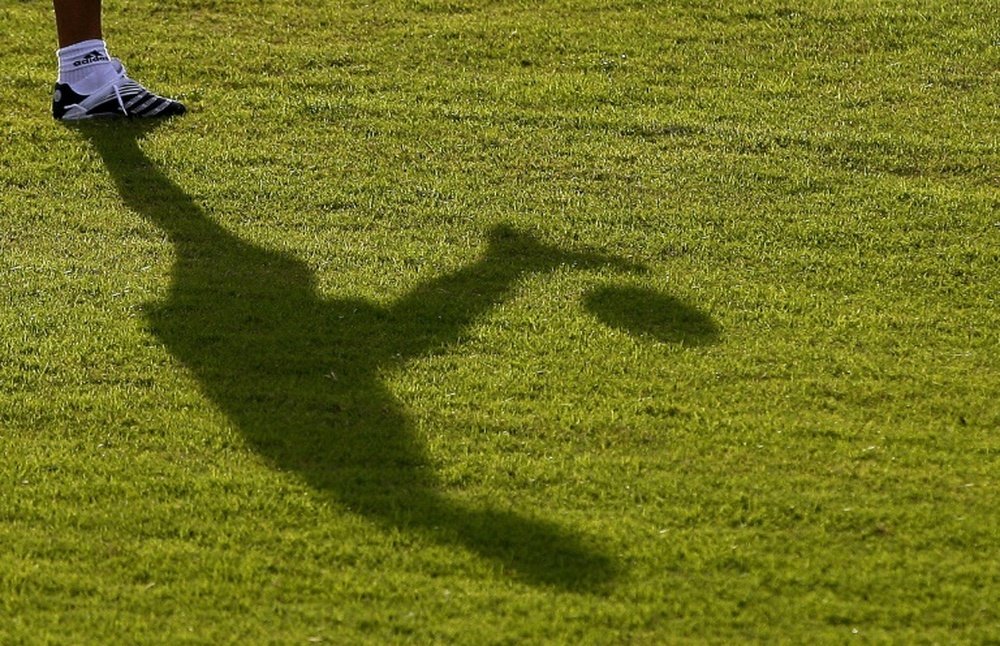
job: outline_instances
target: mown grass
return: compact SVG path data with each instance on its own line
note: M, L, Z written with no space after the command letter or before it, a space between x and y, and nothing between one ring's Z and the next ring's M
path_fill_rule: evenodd
M192 113L154 129L126 125L68 128L46 114L54 66L51 17L29 3L0 3L8 34L0 134L0 641L13 643L204 642L540 642L903 641L988 643L1000 639L1000 499L997 489L1000 370L997 17L988 2L489 2L253 3L234 1L106 4L107 39L137 78L188 101Z

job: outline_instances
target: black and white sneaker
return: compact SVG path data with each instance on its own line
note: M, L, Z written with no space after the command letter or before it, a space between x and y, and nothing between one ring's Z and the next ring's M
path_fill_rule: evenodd
M146 118L175 116L186 112L185 106L178 101L153 94L128 77L124 67L118 59L112 59L111 63L115 68L117 76L112 82L89 95L81 95L72 90L69 85L56 83L54 90L52 108L54 119L68 121L108 117Z

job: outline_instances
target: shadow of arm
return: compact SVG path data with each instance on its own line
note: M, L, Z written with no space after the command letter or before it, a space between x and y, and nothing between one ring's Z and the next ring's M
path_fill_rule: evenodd
M491 231L487 249L481 260L419 285L395 303L389 311L390 322L394 332L394 354L406 358L420 355L456 340L479 318L511 295L518 282L527 275L551 271L564 266L582 269L612 268L620 271L643 272L645 267L617 257L588 251L571 251L544 244L531 236L502 225Z

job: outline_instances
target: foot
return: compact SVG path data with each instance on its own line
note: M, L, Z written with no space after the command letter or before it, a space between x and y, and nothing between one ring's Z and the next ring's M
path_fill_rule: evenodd
M153 94L138 83L129 78L119 59L112 59L111 63L117 72L115 79L100 89L86 96L76 93L69 85L57 83L54 90L52 108L54 119L68 121L107 117L147 118L156 117L167 117L183 114L186 110L185 106L178 101Z

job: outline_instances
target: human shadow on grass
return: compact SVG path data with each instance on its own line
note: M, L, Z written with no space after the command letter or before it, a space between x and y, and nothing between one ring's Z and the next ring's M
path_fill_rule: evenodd
M171 283L164 299L146 308L151 331L196 377L207 396L227 414L254 449L280 469L300 474L313 488L328 493L343 506L386 528L423 532L438 541L464 547L494 562L498 568L527 582L576 591L596 590L613 581L618 566L600 546L549 521L524 516L508 509L475 507L443 494L430 469L428 455L398 400L389 392L380 375L457 341L472 324L508 296L523 278L568 265L584 268L611 266L628 272L638 268L619 258L552 247L504 226L491 231L485 253L474 262L421 284L387 306L352 298L325 299L317 292L313 274L304 263L290 255L248 243L216 224L142 152L139 142L151 126L131 123L98 124L77 127L101 156L126 205L165 232L176 251Z

